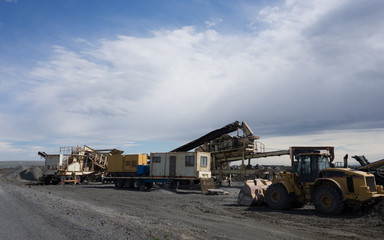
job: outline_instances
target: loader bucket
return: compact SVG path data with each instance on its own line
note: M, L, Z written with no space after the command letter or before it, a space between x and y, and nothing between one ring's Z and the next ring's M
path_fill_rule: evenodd
M272 184L272 182L268 180L262 179L255 179L253 180L247 180L244 185L242 189L240 191L238 197L238 204L241 205L247 206L256 205L260 205L264 203L264 193L268 187L268 186Z

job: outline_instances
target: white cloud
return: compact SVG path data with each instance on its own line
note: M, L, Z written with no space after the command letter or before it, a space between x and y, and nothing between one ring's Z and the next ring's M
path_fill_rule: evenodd
M285 150L289 148L289 146L335 146L335 162L342 162L345 154L349 154L349 163L355 165L360 165L351 157L356 155L360 156L363 155L371 162L373 162L384 158L383 146L384 138L384 128L377 129L373 129L360 131L356 130L347 130L325 131L314 134L310 134L299 136L272 137L262 138L261 141L266 145L266 151ZM290 165L289 156L280 156L282 157L277 157L254 160L252 160L252 164L260 163L263 164L275 164Z
M57 125L69 126L61 128L67 130L71 124L77 125L82 131L93 130L111 124L113 128L120 129L128 124L132 124L144 128L156 118L159 124L153 124L157 127L164 126L164 122L170 122L169 127L165 126L166 131L170 130L175 121L185 121L186 117L191 120L197 118L211 108L214 103L233 81L223 74L221 68L223 63L227 65L223 60L210 55L211 45L216 44L220 37L215 31L197 32L191 26L172 31L155 32L153 38L142 39L120 35L117 40L103 40L98 48L78 53L73 52L57 46L52 60L42 64L30 74L36 79L37 87L27 95L23 95L24 101L28 102L33 101L37 108L54 113L50 118L62 119L63 123ZM92 118L91 124L80 121Z
M384 72L381 67L384 63L382 26L384 16L376 13L374 17L360 16L363 22L351 21L364 3L349 4L349 1L288 1L284 4L264 8L258 13L248 14L251 25L256 27L255 32L241 35L224 34L210 29L202 31L190 26L170 30L164 29L154 31L151 37L119 36L94 42L78 37L74 42L87 44L80 52L65 46L54 46L51 58L40 62L29 74L30 82L23 82L24 89L15 93L14 101L25 108L21 114L9 112L2 115L7 123L1 127L10 139L21 139L27 135L31 140L60 136L59 142L81 140L109 144L161 139L184 142L235 120L246 120L252 127L264 134L297 134L327 129L383 127L384 120L381 105ZM219 20L207 21L208 27L220 22Z
M83 43L90 46L93 46L93 44L85 39L84 38L80 38L78 37L73 40L77 43Z
M14 146L11 143L7 142L0 142L0 151L3 152L7 151L8 152L19 152L23 150L20 148L18 148Z
M3 160L34 160L38 159L37 154L37 152L43 150L41 149L45 149L41 146L33 145L26 146L22 145L16 145L11 142L2 142L1 140L0 145L0 153L2 153L2 158L1 156L0 161Z
M217 18L219 19L215 19L211 21L206 21L205 23L208 28L214 27L223 21L221 20L223 19Z

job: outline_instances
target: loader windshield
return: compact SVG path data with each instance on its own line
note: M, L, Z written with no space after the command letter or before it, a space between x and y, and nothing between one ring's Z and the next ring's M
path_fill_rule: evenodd
M299 179L303 182L313 182L319 175L319 173L322 169L327 168L330 166L329 161L329 157L328 155L318 154L307 154L305 155L300 155L299 158L298 167L298 171Z
M322 155L324 156L319 156L318 158L318 162L319 170L321 170L325 168L329 168L330 167L329 158L330 157L326 156Z

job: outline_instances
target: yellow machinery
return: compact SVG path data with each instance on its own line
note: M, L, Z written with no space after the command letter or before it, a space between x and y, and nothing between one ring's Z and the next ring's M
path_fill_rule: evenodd
M383 187L376 184L374 175L369 173L348 168L333 168L332 162L334 158L333 147L290 147L293 172L282 171L276 176L274 176L272 183L267 189L265 193L265 199L269 207L276 209L284 209L301 207L306 203L311 201L314 205L316 210L321 213L334 215L339 213L343 210L345 206L356 207L371 203L384 197Z
M126 155L113 155L108 157L108 173L119 173L123 175L136 175L138 165L146 165L147 163L147 155L145 154L130 154Z

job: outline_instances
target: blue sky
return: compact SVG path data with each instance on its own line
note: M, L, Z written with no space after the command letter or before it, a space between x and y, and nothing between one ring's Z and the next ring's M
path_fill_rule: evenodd
M372 161L384 158L384 113L382 105L384 82L384 3L380 1L295 1L116 1L0 0L0 160L36 160L38 150L55 154L61 146L86 145L97 148L116 147L130 153L160 151L168 151L206 133L236 120L246 121L266 145L268 150L285 149L292 145L334 145L340 160L345 153L363 155ZM286 159L264 160L283 164Z

